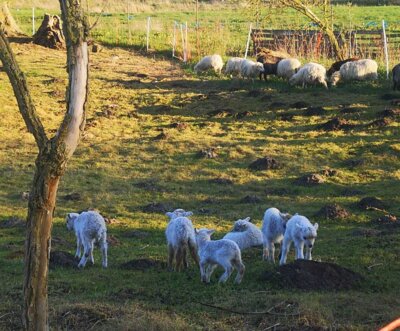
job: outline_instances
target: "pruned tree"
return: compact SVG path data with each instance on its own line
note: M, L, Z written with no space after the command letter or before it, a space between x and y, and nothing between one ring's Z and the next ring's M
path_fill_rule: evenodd
M268 0L269 6L282 8L283 7L293 8L294 9L314 22L326 35L331 43L333 52L338 60L344 60L344 52L339 45L337 38L334 33L332 25L329 21L330 16L329 11L330 4L330 0ZM318 16L313 8L318 9L322 16Z
M55 15L45 14L42 22L38 30L33 37L33 43L46 47L54 49L60 49L65 47L65 40L61 25L61 20L59 16Z
M48 268L50 249L52 224L57 192L60 179L64 172L67 162L75 151L85 124L85 110L87 101L88 85L88 50L87 41L89 28L79 0L60 0L61 9L67 47L67 68L69 79L66 96L66 113L55 135L51 138L47 137L41 121L37 114L26 80L18 65L3 28L0 26L0 59L11 83L18 104L19 110L29 131L34 136L38 149L35 172L29 198L25 247L25 262L23 292L24 290L24 304L23 321L25 329L39 331L48 330L48 296L47 292L48 276Z
M5 33L9 36L19 35L22 34L22 33L15 21L9 10L7 2L5 2L0 4L0 23L2 23Z

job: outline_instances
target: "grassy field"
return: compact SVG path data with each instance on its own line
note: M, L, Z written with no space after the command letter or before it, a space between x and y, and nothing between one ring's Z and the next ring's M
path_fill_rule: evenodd
M276 324L276 330L336 329L345 330L374 329L399 315L399 291L400 255L399 227L389 228L370 222L385 213L378 211L363 211L356 204L364 196L376 196L387 204L387 212L399 215L399 118L380 128L368 124L379 118L382 110L392 107L389 101L381 98L390 88L389 81L346 85L329 90L292 88L279 79L254 83L211 76L194 77L190 69L156 56L146 57L127 49L107 48L91 57L90 106L86 133L61 182L53 230L53 250L74 252L75 237L66 231L64 219L67 212L93 207L117 221L108 226L111 240L108 270L101 270L99 250L95 251L96 265L82 270L59 268L51 270L49 283L50 321L52 329L75 330L103 329L140 330L188 330L205 329L228 330L263 330ZM164 236L167 220L162 212L143 212L143 207L153 202L162 203L172 209L180 207L194 212L194 226L216 228L215 238L219 238L230 229L236 219L251 216L259 226L265 208L275 206L284 211L298 212L321 224L314 252L314 260L335 263L360 273L366 278L359 288L347 291L304 291L280 287L279 282L261 276L278 268L262 261L260 247L243 253L246 275L241 286L234 286L231 279L225 286L217 285L218 271L209 286L201 285L198 269L193 266L183 273L169 273L165 266L167 253ZM20 330L24 229L4 226L11 217L25 219L28 202L21 200L21 192L30 190L36 150L32 137L26 130L5 74L0 72L0 218L0 294L0 330ZM66 80L64 52L49 50L30 44L12 44L27 78L37 108L49 134L54 133L65 110L63 100ZM325 177L325 183L310 188L293 184L299 176L332 168L338 171L335 177ZM345 219L328 220L314 215L328 203L337 203L349 210L350 216ZM247 169L250 163L263 155L273 157L283 165L277 170L255 171ZM351 130L324 131L319 126L337 115L355 125ZM307 116L304 110L293 108L300 100L314 106L323 106L327 112L319 116ZM235 114L249 110L249 116L240 119L233 117L209 117L209 111L222 110ZM198 156L199 150L216 147L218 158L205 159ZM248 204L240 202L246 195L256 195L260 202ZM140 271L133 263L145 258L150 267ZM204 303L243 312L238 314L207 307ZM219 177L231 179L233 184L222 185L212 181ZM80 201L70 201L65 198L69 193L80 193ZM122 264L133 260L132 268L122 268ZM176 122L188 125L176 129ZM266 314L245 314L268 310ZM157 138L163 132L163 139Z

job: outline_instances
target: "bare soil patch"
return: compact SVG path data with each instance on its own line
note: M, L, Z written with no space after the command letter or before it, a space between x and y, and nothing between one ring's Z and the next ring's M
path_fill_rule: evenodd
M386 109L382 111L378 114L378 115L385 118L386 117L394 118L400 116L400 109Z
M331 220L338 219L344 219L350 216L350 214L346 209L341 206L337 204L328 204L323 207L317 212L316 216L323 217L327 219L333 219Z
M295 184L305 186L313 186L321 184L325 182L324 178L321 175L313 173L313 174L304 175L296 180L295 179Z
M51 251L49 265L50 269L53 269L57 267L70 268L77 268L78 262L79 264L79 259L75 258L73 254L63 251Z
M182 131L188 128L190 126L187 123L183 122L175 122L170 125L171 128L175 128L179 130L180 131Z
M311 106L310 105L308 102L303 101L299 101L297 102L296 102L290 105L290 108L299 109L303 109Z
M388 117L384 117L373 121L368 124L367 123L367 127L374 128L378 128L385 127L391 124L393 120L392 119Z
M154 137L154 140L166 140L170 138L170 137L169 133L168 133L164 131L161 132L161 133Z
M366 198L362 198L358 203L358 205L361 209L365 210L376 209L381 210L385 210L387 207L386 203L384 203L381 199L374 197L364 197Z
M197 154L198 157L203 158L212 159L218 157L218 155L216 151L217 149L213 147L212 148L204 149L200 150Z
M164 213L172 209L169 206L162 203L153 202L149 204L142 207L142 211L144 212L153 213Z
M262 170L277 169L281 166L279 162L278 164L278 161L271 157L267 157L260 158L256 160L249 165L249 169L258 171Z
M82 198L81 194L77 192L72 192L74 193L70 193L64 196L63 199L67 201L80 201Z
M135 270L146 270L152 268L164 268L166 263L158 261L151 259L143 258L141 259L134 259L127 262L120 264L120 268L124 269Z
M217 109L213 111L208 112L207 115L207 116L217 118L222 118L229 117L233 116L235 112L233 109L227 108L220 108L222 109Z
M323 124L320 125L320 128L326 131L333 131L346 130L350 129L354 127L354 125L350 124L347 120L340 118L336 117L332 119Z
M278 284L285 288L296 288L304 290L326 290L331 291L342 290L346 290L358 287L363 278L361 275L351 270L332 263L320 262L304 260L297 260L292 263L280 266L277 271L268 273L263 276L263 280L269 280L272 278L278 281Z
M333 177L337 175L338 173L338 171L334 169L328 168L329 169L324 169L321 171L321 175L325 176L326 177Z

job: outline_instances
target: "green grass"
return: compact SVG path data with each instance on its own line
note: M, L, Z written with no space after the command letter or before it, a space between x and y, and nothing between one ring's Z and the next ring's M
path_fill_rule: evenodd
M108 226L109 234L120 242L109 249L109 269L101 270L99 250L95 251L96 265L82 270L61 269L51 270L49 282L50 322L53 329L88 329L171 330L175 329L262 330L278 323L282 329L326 328L352 330L375 329L399 315L399 227L378 236L366 237L352 235L355 229L376 227L370 222L383 214L377 211L362 211L355 205L363 196L377 196L389 204L388 212L399 215L399 121L394 121L384 128L371 128L365 125L377 118L380 111L392 106L380 97L390 89L390 82L382 79L374 83L353 83L326 91L321 88L290 88L287 83L275 78L267 82L246 82L208 75L196 78L189 67L182 69L178 62L170 62L157 55L144 58L130 49L106 48L100 53L91 55L90 108L87 115L89 125L60 185L53 229L53 249L74 252L76 238L65 230L64 218L67 212L93 207L118 221ZM277 268L261 261L262 249L253 249L242 254L247 271L240 286L233 285L231 280L223 286L217 284L218 271L209 286L201 284L198 270L194 266L184 273L169 273L164 266L167 253L164 235L167 219L162 213L144 213L141 208L151 202L158 202L194 211L193 221L197 227L216 228L215 238L220 238L229 230L236 219L251 216L259 226L265 209L274 205L284 211L298 212L321 224L313 259L340 264L362 274L366 278L358 290L333 292L281 289L275 281L262 280L263 273ZM37 151L32 137L25 128L5 73L0 73L0 224L11 217L26 218L27 202L20 199L20 192L29 190ZM54 133L65 111L63 96L66 81L65 52L48 50L29 44L12 44L26 76L36 105L48 133ZM0 228L0 329L19 329L22 300L23 247L24 230L16 228ZM306 173L317 172L328 167L338 170L338 174L317 187L303 187L293 184L293 180ZM313 216L323 206L334 201L352 212L347 220L326 220ZM199 302L246 312L264 311L285 302L283 312L300 311L296 316L234 314L202 306ZM358 125L351 131L324 132L317 126L339 115ZM284 165L280 169L261 172L250 171L247 166L257 157L272 156ZM289 106L296 101L304 101L314 106L325 106L328 115L308 117ZM237 112L248 110L253 115L241 120L230 118L208 118L207 112L227 107ZM136 258L155 260L161 266L142 271L120 269L121 264ZM200 149L218 146L216 159L202 159L196 156ZM239 200L248 194L260 196L261 204L242 204ZM212 184L209 180L220 176L233 179L234 185ZM341 105L350 105L359 109L357 113L340 115ZM82 195L80 202L66 201L63 196L76 191ZM362 166L349 168L346 161L359 158L368 160ZM185 122L189 127L182 131L170 127L174 122ZM167 140L155 140L161 129L170 135ZM343 196L345 188L363 191L352 196ZM145 231L148 236L128 237L133 230ZM282 121L281 114L294 114L293 121ZM248 97L249 90L260 90L260 97ZM271 102L286 103L279 109L272 109ZM138 72L149 75L138 81ZM113 112L109 117L103 115L104 109ZM153 181L147 186L138 183Z

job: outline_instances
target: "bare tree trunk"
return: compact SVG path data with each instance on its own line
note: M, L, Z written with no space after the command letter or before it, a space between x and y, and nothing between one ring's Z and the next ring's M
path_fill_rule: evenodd
M0 21L3 25L6 33L9 36L18 35L22 34L22 33L15 21L8 8L7 2L0 4Z
M69 75L69 81L66 100L67 106L67 111L61 124L56 134L52 139L48 139L40 119L37 114L27 86L26 80L17 63L2 26L0 26L0 59L12 85L18 104L21 113L28 129L33 135L40 150L36 162L36 168L29 201L25 247L24 292L24 305L23 320L25 329L31 331L45 331L49 329L48 318L48 267L51 244L51 230L58 186L60 179L64 172L66 163L75 151L85 124L85 112L88 90L88 54L87 39L89 31L88 24L80 6L79 0L60 0L67 47L67 68Z

